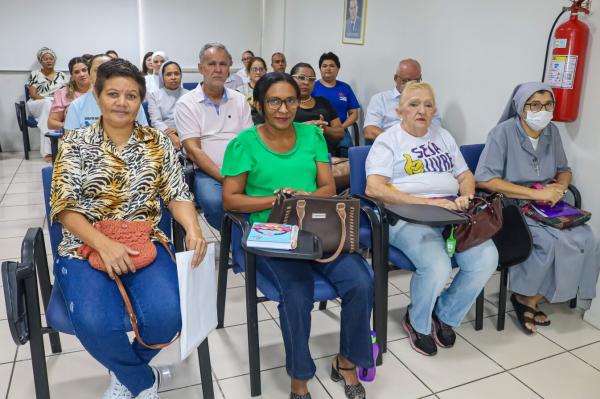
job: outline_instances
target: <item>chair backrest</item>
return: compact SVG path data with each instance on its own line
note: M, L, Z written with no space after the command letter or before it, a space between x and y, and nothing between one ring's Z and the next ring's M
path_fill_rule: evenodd
M198 82L184 82L182 87L188 90L192 90L196 88L198 84Z
M142 105L146 117L147 123L148 121L148 126L152 127L152 122L150 116L148 106L149 108L148 102L143 100Z
M473 144L469 145L464 145L460 146L460 150L469 168L473 174L475 173L481 154L484 148L484 144Z
M44 201L46 212L46 217L50 238L53 259L57 259L58 255L57 250L58 250L58 246L62 240L62 226L59 222L51 223L50 216L50 192L52 179L53 167L50 166L42 169L42 181L43 185ZM165 207L162 208L162 216L158 227L169 236L172 236L172 218L169 210Z
M357 146L349 148L348 153L350 164L350 194L352 195L364 193L366 188L366 176L365 165L368 154L370 150L371 146Z
M17 120L19 128L19 130L23 131L24 127L26 127L26 117L25 102L21 101L22 102L15 102L15 108Z
M30 96L29 89L27 84L24 85L25 97L25 101L27 101L31 98Z

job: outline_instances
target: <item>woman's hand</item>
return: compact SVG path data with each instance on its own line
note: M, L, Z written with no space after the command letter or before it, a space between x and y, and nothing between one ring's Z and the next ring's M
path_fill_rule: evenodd
M277 194L278 192L282 192L283 194L292 196L297 195L302 195L304 196L311 195L311 193L306 191L300 190L296 190L292 188L288 187L283 188L278 190L275 190L274 194Z
M444 198L428 198L425 204L437 206L451 210L458 210L457 205L457 203Z
M194 268L200 265L201 262L206 254L207 248L207 244L200 230L189 233L186 232L186 246L188 250L194 250L191 267Z
M325 121L323 115L320 115L320 119L316 120L312 120L310 121L304 122L305 124L314 125L315 125L320 128L322 132L324 131L325 127L329 125L329 123Z
M472 193L471 195L463 195L456 198L454 202L456 205L458 211L464 211L468 209L470 202L473 198L473 197Z
M565 191L563 186L559 184L550 184L545 186L540 190L535 190L539 192L539 196L538 200L543 201L553 206L564 196Z
M129 255L139 255L139 252L134 250L127 246L117 241L112 240L106 237L106 239L96 248L104 264L109 277L114 280L116 275L121 275L137 271Z

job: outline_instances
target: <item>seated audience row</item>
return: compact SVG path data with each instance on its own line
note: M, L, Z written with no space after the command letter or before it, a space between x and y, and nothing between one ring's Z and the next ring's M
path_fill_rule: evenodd
M357 120L359 104L350 86L336 79L341 65L335 53L324 53L318 63L322 78L317 82L315 71L308 63L297 63L288 74L277 72L266 73L266 61L246 50L242 57L245 73L233 74L247 81L236 90L230 90L232 57L224 45L212 42L201 48L198 67L204 81L189 93L181 87L181 68L161 51L151 54L153 75L143 75L129 62L99 54L90 60L87 94L84 63L75 58L70 64L72 96L80 93L67 110L64 128L69 130L56 159L51 198L53 219L63 223L63 237L54 271L70 309L77 336L92 355L111 371L111 385L104 397L157 398L158 374L147 364L158 351L128 341L122 323L109 310L123 307L111 278L120 274L126 287L142 292L136 300L150 310L139 333L150 342L167 342L180 328L176 275L167 250L157 244L158 257L153 265L132 274L131 249L111 241L90 226L101 219L148 220L154 225L153 237L163 240L167 237L157 228L161 210L159 196L186 231L188 248L195 248L194 264L200 263L206 248L191 202L194 196L210 225L219 230L224 209L250 214L250 222L267 220L278 189L293 194L332 196L337 191L328 153L345 155L352 141L345 129ZM469 170L452 135L442 127L432 86L421 81L421 66L413 59L401 60L394 76L396 88L372 97L365 122L365 136L375 140L366 162L367 194L389 204L427 204L460 211L468 207L477 187L499 192L520 206L529 200L555 204L563 197L572 178L557 127L550 122L555 102L550 86L536 82L517 86L497 126L490 132L475 175ZM365 398L355 367L373 367L370 335L373 283L366 261L359 254L346 254L327 264L257 257L257 270L278 282L281 292L279 310L286 354L286 369L291 378L291 398L310 398L306 382L316 374L309 348L310 312L313 306L313 271L318 271L337 289L342 301L340 349L332 364L331 379L344 382L347 398ZM401 323L413 348L424 355L435 355L439 347L451 348L457 339L453 328L458 327L498 264L498 253L491 239L454 256L460 269L447 288L452 262L446 251L441 229L400 221L389 228L389 244L401 249L416 267L410 286L411 303ZM530 259L510 269L511 300L520 324L528 334L551 322L539 307L539 301L562 302L577 296L584 307L594 298L600 266L600 245L588 225L561 231L526 218L535 245ZM184 181L175 151L181 145L196 166L193 197ZM84 242L99 252L110 275L97 272L75 250ZM56 57L48 48L39 57L45 82L32 92L47 92ZM80 288L83 281L109 293L101 305ZM148 128L140 103L147 95L154 128ZM77 309L91 303L110 316L96 317ZM159 281L166 293L159 303L147 295ZM68 106L69 86L55 96L56 104ZM99 333L98 323L113 326L112 334ZM282 68L277 52L272 58L272 67ZM148 174L131 173L136 167L153 172ZM122 208L123 197L136 206ZM147 94L149 82L156 82L156 89ZM116 192L97 190L99 183ZM48 123L61 123L58 113ZM160 323L151 316L160 312Z

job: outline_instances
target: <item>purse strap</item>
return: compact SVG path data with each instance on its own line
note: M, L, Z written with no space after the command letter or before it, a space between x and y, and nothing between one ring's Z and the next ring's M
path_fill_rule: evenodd
M341 253L344 247L346 239L346 204L342 202L338 202L336 205L336 213L340 219L341 227L341 233L340 242L337 249L330 257L322 259L317 259L314 261L321 263L328 263L336 259ZM296 210L298 218L299 226L301 231L303 227L303 221L305 214L306 200L298 200L296 206Z
M139 331L137 323L137 319L131 302L123 284L119 276L115 274L115 282L124 301L125 306L130 319L135 336L138 342L143 346L147 348L155 350L158 349L162 349L168 346L172 343L179 338L180 332L168 343L146 344L141 337Z

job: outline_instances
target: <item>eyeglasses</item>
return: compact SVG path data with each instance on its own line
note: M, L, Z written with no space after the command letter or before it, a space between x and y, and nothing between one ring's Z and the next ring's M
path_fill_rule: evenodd
M543 107L546 111L552 112L554 110L555 106L555 102L553 101L548 102L544 104L538 101L533 101L529 103L524 104L530 107L529 108L529 109L534 112L538 112L542 110Z
M242 58L242 62L244 62L249 61L252 57L250 56L248 57L244 57Z
M286 106L288 108L296 108L298 105L299 101L297 97L289 97L285 99L283 99L276 97L272 97L265 100L266 103L270 108L274 110L278 110L284 102Z
M410 82L414 82L419 83L423 80L422 79L420 76L419 78L413 79L400 79L400 82L404 85Z
M251 72L256 73L261 73L266 71L266 69L262 67L252 67L250 70Z
M299 81L303 83L311 83L315 81L316 79L316 77L301 75L292 75L292 77Z

